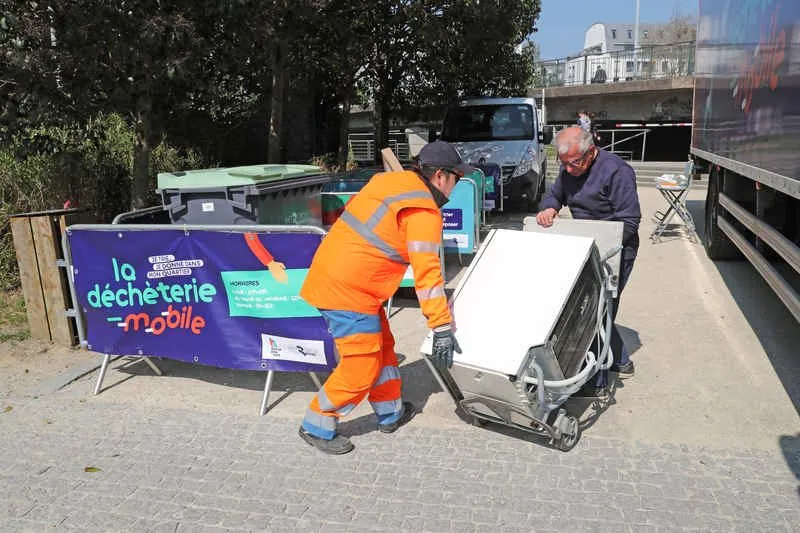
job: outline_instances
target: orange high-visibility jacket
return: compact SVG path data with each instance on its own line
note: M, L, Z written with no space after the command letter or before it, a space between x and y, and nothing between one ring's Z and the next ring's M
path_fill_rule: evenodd
M439 254L442 243L443 222L440 211L430 191L420 176L411 171L377 173L350 202L323 240L315 255L300 294L309 303L320 309L353 311L368 314L376 314L380 308L397 290L409 263L413 269L416 293L423 313L428 319L428 326L432 328L452 322L446 298Z

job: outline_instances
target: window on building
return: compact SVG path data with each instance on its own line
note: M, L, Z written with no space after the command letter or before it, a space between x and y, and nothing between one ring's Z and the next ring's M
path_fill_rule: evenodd
M634 70L634 62L632 61L627 61L626 64L626 72L628 73L632 73Z
M617 33L616 29L612 29L611 31L612 39L616 39L617 37Z
M631 39L633 34L632 30L627 30L627 35L629 39Z
M669 71L669 64L667 60L663 60L661 65L661 69L663 73L668 73Z

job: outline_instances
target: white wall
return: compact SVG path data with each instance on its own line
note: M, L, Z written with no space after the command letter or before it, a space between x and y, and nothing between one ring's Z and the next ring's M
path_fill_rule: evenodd
M605 25L601 23L595 23L588 28L585 34L584 50L596 46L601 46L601 52L607 52L607 44L605 40Z

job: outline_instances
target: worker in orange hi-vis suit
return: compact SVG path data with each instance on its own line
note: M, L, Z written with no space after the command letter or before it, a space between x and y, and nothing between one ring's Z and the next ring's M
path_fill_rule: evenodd
M474 169L462 163L455 149L447 143L439 141L425 145L419 153L418 167L412 170L376 174L350 202L323 240L315 255L300 294L309 303L317 307L327 323L340 358L339 364L311 401L299 431L305 441L327 454L346 454L355 447L348 438L337 433L338 420L367 397L378 418L378 430L391 434L414 417L415 405L401 400L401 383L392 333L382 304L397 291L409 263L412 268L420 307L434 333L433 363L445 368L452 366L453 351L461 352L453 333L440 259L443 223L441 210L460 177Z

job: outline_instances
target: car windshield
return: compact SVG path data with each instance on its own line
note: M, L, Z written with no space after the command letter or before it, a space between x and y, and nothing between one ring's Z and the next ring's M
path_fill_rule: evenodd
M533 108L527 104L502 104L500 105L453 106L448 112L443 123L442 139L449 142L489 141L494 140L530 140L533 135L534 127Z

